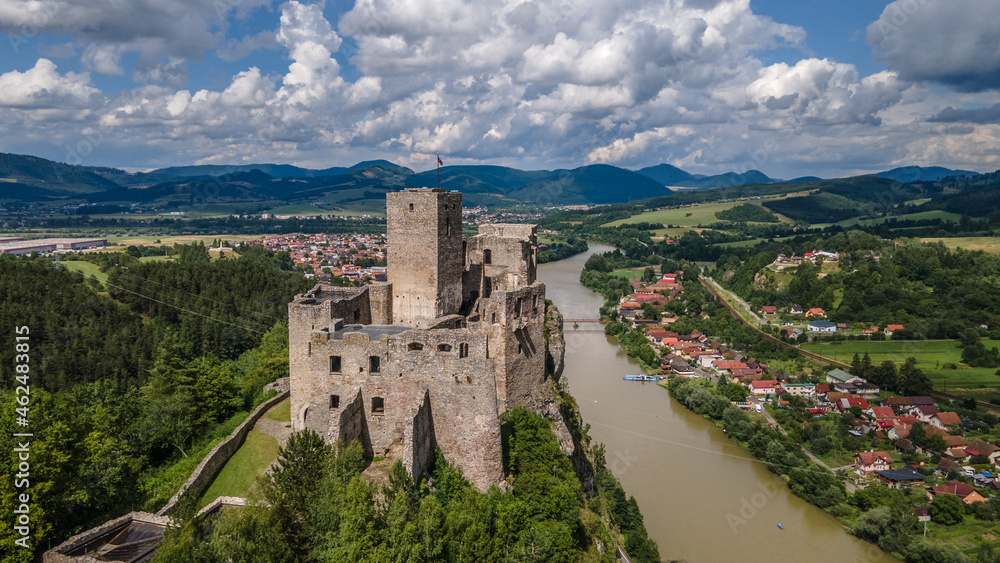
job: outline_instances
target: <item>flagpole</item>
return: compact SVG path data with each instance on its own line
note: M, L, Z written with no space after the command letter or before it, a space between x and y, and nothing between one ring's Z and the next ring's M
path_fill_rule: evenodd
M437 156L436 154L437 160L437 178L438 188L439 190L441 186L440 183L440 172L441 162L439 154Z

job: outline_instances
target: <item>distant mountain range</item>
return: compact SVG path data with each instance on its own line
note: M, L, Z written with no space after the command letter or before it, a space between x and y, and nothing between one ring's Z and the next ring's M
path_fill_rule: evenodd
M906 183L917 181L938 181L947 177L958 177L962 176L969 177L979 176L977 172L961 170L953 170L941 167L927 167L912 166L908 167L902 167L874 174L876 176L895 180Z
M36 157L0 153L0 201L43 202L64 202L68 204L146 204L155 207L181 207L195 200L223 203L262 202L300 204L335 204L351 201L384 199L384 193L409 187L437 186L439 172L434 169L420 173L384 160L366 161L347 167L335 167L317 170L282 164L202 165L164 168L145 173L131 173L108 167L71 166ZM692 174L666 163L634 171L608 165L592 165L571 169L526 171L502 166L478 165L445 166L440 169L441 188L463 192L467 205L509 205L528 203L551 205L620 203L668 195L672 186L700 190L752 184L761 185L783 183L756 170L707 176ZM906 182L936 180L949 176L973 176L974 172L933 168L906 167L882 172L875 176ZM820 181L814 177L803 177L791 182Z

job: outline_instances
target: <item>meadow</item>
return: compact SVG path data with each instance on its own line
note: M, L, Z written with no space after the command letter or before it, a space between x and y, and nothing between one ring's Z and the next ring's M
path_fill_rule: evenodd
M933 381L935 390L963 394L978 394L978 389L991 390L1000 389L1000 376L996 375L997 368L974 368L964 367L961 363L961 350L959 341L951 340L921 341L850 341L802 344L803 349L840 362L851 363L854 354L864 355L867 351L874 365L888 360L901 364L909 357L916 358L918 367ZM988 348L1000 347L1000 340L983 340L984 345ZM945 368L945 364L956 364L958 369Z
M953 238L922 238L921 241L926 243L933 242L940 242L950 249L962 248L966 250L975 251L979 250L991 253L1000 253L1000 237L957 237Z

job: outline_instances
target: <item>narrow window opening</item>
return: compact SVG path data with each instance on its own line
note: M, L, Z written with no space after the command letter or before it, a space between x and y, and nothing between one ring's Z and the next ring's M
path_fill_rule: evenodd
M468 357L469 353L469 345L466 343L461 343L459 346L459 356L460 358L464 358Z
M353 313L353 318L355 322L358 322L360 318L360 312L359 310L355 310Z
M483 254L483 264L491 264L491 250L489 249L484 249Z
M467 241L463 240L462 245L462 260L463 264L465 264L467 256Z
M380 356L369 356L369 372L375 374L380 373Z
M517 351L518 354L522 353L522 346L519 342L518 346Z
M451 352L452 348L452 346L448 344L440 344L438 347L438 351L441 352Z
M341 356L330 356L330 371L333 373L341 373Z
M340 400L340 399L339 395L330 395L330 408L333 409L339 408Z
M380 397L373 397L371 405L371 412L374 414L384 414L384 398Z
M523 299L521 298L517 298L515 303L514 316L516 317L520 317L522 309Z
M423 345L421 343L415 342L411 342L408 346L408 351L420 351L423 349Z
M493 311L492 316L491 324L496 324L496 313L494 312Z
M445 236L451 236L451 223L450 218L446 218L445 229Z
M415 204L411 203L409 205L409 211L412 212L414 211L414 205Z

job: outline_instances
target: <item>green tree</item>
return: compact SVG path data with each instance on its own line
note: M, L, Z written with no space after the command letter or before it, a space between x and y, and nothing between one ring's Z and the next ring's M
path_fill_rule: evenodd
M930 506L932 521L941 524L950 526L959 523L964 519L965 511L961 500L957 495L943 494L937 494L934 498Z
M183 347L176 333L172 333L160 344L160 350L150 374L149 382L140 389L143 408L143 434L154 443L165 443L177 449L183 456L187 457L186 449L195 431L195 418L197 414L197 403L194 386L197 370L184 360L182 351Z
M913 541L908 547L905 561L908 563L968 563L969 559L953 544L933 541L926 538L920 537Z

